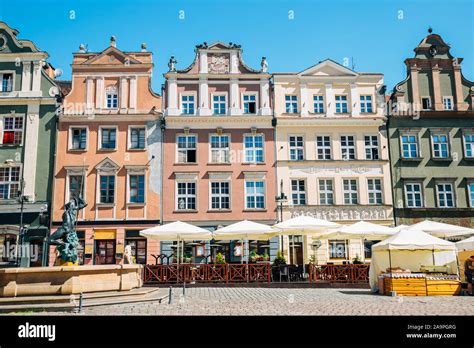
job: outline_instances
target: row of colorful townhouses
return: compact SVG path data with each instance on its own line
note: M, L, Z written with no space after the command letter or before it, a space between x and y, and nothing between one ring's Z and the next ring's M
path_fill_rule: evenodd
M461 72L462 59L453 57L448 46L439 35L430 32L414 49L415 56L405 60L407 73L390 93L385 90L383 73L354 71L327 58L300 72L270 72L264 56L258 69L245 65L241 45L230 43L199 44L195 48L195 57L188 67L179 69L175 57L170 58L162 89L158 94L151 89L153 58L145 43L136 52L118 49L115 36L102 52L89 52L83 44L73 55L71 81L58 80L59 74L47 60L49 55L30 41L18 38L18 31L0 21L0 224L1 266L39 266L55 264L56 252L45 241L61 225L65 204L81 195L88 204L78 215L77 232L80 242L80 264L122 264L125 247L130 245L136 262L155 264L174 251L174 243L148 240L140 235L140 230L179 220L212 230L246 219L270 225L302 214L345 224L363 220L388 226L411 224L426 218L474 228L474 83L465 79ZM309 235L250 242L247 247L260 253L268 252L272 260L282 248L290 262L341 262L355 258L370 259L372 242L364 240L322 240L319 249ZM213 242L196 241L185 246L188 253L206 262ZM239 241L219 241L218 249L230 263L242 261L233 251ZM37 251L13 254L11 249Z

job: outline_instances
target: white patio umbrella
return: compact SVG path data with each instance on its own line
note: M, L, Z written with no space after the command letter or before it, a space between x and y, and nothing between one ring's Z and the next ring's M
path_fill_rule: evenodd
M359 238L357 237L368 239L375 240L389 236L393 235L398 232L390 227L385 226L364 221L360 221L350 225L345 225L341 227L326 232L321 236L326 237L331 237L338 238L336 237L347 238Z
M279 223L273 226L279 230L279 235L315 235L319 233L323 233L330 229L336 228L340 226L339 224L330 221L319 219L309 216L302 215ZM303 269L305 273L305 266L303 261ZM294 254L294 242L293 244L293 256ZM304 242L302 247L304 248ZM283 248L283 241L282 246Z
M401 230L409 227L409 225L402 224L394 227L392 227L393 232L394 231L397 232L401 231Z
M189 240L208 240L212 239L212 232L208 230L181 221L177 221L166 224L157 226L140 231L140 235L141 235L147 238L163 241L177 241L178 246L177 250L178 268L179 266L179 256L180 242L182 242L184 248L184 241ZM183 256L183 251L181 251L181 259Z
M248 244L248 240L268 240L274 236L277 235L279 230L267 225L247 220L243 220L219 229L214 232L214 239L219 240L243 240L245 239ZM247 256L246 261L248 265L248 254Z
M458 236L465 236L474 235L474 229L450 224L433 221L427 220L422 221L407 228L410 230L421 230L434 236L442 238L446 238Z

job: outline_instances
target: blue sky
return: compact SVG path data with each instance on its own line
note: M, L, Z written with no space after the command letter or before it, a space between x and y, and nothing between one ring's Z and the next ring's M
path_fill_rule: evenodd
M406 75L403 59L413 56L413 49L426 34L429 25L452 46L451 53L457 57L463 57L463 75L470 80L474 80L474 2L470 0L437 1L433 0L375 0L369 1L331 0L220 0L117 0L113 1L75 0L24 0L20 1L0 0L0 19L20 31L20 38L33 40L40 48L50 54L50 63L64 71L63 79L70 79L72 53L77 51L80 43L86 43L90 51L100 51L108 47L110 35L116 35L118 48L126 51L139 50L143 41L154 54L153 89L159 93L169 57L173 54L178 61L178 68L186 68L193 61L195 44L205 42L211 43L217 40L242 44L245 62L252 67L258 67L262 56L267 56L270 71L274 72L302 70L328 57L341 63L347 58L354 61L356 71L385 73L385 82L389 90ZM292 10L293 19L289 18Z

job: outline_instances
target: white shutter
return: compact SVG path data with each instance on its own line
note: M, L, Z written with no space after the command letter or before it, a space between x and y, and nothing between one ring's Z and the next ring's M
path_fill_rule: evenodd
M3 117L4 116L0 115L0 145L3 144Z

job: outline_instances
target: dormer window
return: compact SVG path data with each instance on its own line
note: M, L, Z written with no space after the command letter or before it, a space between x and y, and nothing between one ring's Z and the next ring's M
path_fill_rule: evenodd
M114 86L109 86L106 90L106 108L110 109L114 109L118 108L118 95L117 88Z

